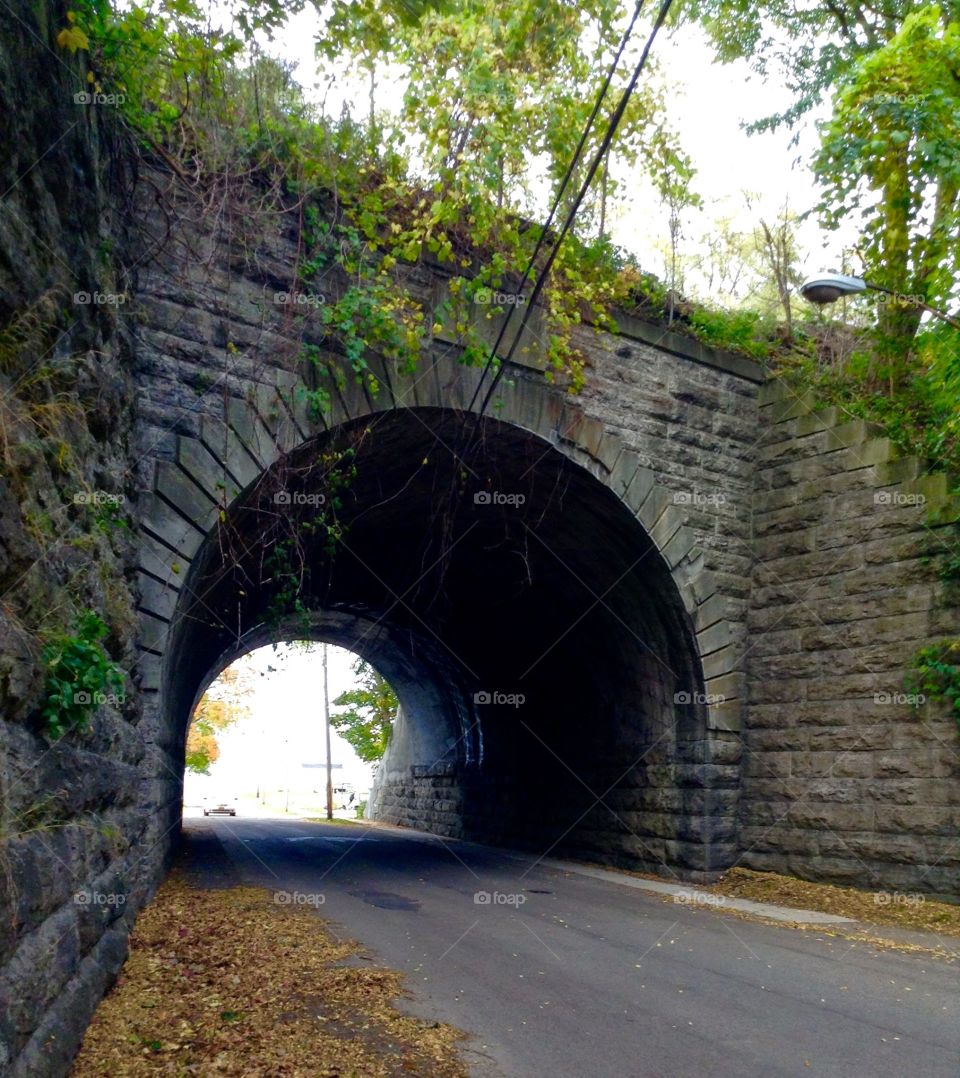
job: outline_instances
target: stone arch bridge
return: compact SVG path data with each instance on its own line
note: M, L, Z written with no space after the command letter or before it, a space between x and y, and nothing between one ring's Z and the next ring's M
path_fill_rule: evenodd
M574 335L587 361L584 392L569 397L544 379L540 318L534 318L487 416L469 415L480 372L462 364L459 342L441 329L413 374L370 355L380 391L355 384L332 351L305 370L298 358L312 312L275 299L294 290L298 245L282 213L265 232L240 206L205 216L190 191L180 197L163 175L146 174L128 191L103 110L76 104L86 70L56 44L65 4L0 5L0 76L5 94L0 221L0 312L4 411L18 408L16 331L51 324L23 369L48 361L67 389L80 461L69 476L49 463L20 426L18 492L0 475L0 703L0 823L3 829L0 954L0 1071L17 1076L64 1075L95 1006L122 964L133 917L163 876L180 822L185 729L198 694L227 662L257 644L292 636L331 640L367 656L396 687L404 707L373 801L379 818L435 831L703 880L734 864L884 889L956 894L960 855L960 760L955 722L939 704L912 709L903 698L903 674L917 648L957 631L957 597L937 571L953 528L929 526L931 509L956 519L945 476L902 454L875 428L766 378L756 364L622 315L616 335L583 324ZM31 573L24 609L67 609L68 574L82 569L85 601L103 601L131 691L123 706L102 705L87 732L52 741L39 731L44 672L8 598ZM94 532L75 495L95 487L128 498L136 542ZM447 269L425 263L406 278L429 311L445 298ZM137 266L118 308L77 301L108 293L119 266ZM330 410L312 416L302 387L332 390ZM292 621L278 615L295 579L302 602ZM332 559L325 543L330 523L343 531ZM498 324L477 308L477 325L491 337ZM107 905L75 900L91 893L123 898Z
M737 863L832 878L946 891L952 870L948 836L956 818L956 760L942 719L921 721L900 699L905 660L945 620L937 587L919 565L927 544L926 512L946 499L946 481L899 454L878 430L767 380L757 364L623 315L616 334L582 325L575 341L587 359L587 387L574 397L543 376L543 326L534 317L486 415L477 416L481 370L463 364L458 338L441 331L414 372L371 354L375 391L331 351L307 371L298 365L303 305L290 303L296 239L280 229L240 256L199 218L162 243L137 280L140 685L154 745L154 826L160 834L178 819L185 729L195 701L219 670L253 646L294 635L329 640L365 656L396 686L403 709L370 806L375 818L451 834L705 879ZM302 609L292 622L272 609L285 568L266 558L294 534ZM446 268L426 264L405 280L430 311L446 296ZM332 559L310 522L336 497L341 533ZM328 409L314 413L303 390L320 384L332 393ZM500 322L477 304L476 325L491 341ZM348 461L349 483L329 485Z

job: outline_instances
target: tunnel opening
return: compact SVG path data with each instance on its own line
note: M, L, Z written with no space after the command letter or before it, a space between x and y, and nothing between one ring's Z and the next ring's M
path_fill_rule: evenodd
M265 643L296 638L327 641L360 655L378 669L399 695L400 712L370 800L374 819L468 839L660 872L707 873L719 867L712 848L732 824L710 808L718 769L711 769L702 673L692 625L669 569L635 516L591 471L527 430L487 418L466 429L462 414L442 409L402 409L340 426L290 452L232 500L191 566L174 618L164 678L165 714L180 738L203 690L236 656Z
M183 817L287 814L354 820L363 817L374 775L397 713L397 698L388 682L368 663L350 651L311 641L292 640L252 649L233 661L208 685L190 716L184 754Z

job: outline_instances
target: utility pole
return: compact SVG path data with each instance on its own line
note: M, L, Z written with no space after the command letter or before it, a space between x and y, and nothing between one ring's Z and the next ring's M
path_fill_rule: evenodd
M324 685L324 706L327 776L326 792L327 820L333 820L333 794L331 748L330 715L328 679L328 648L325 641L322 645L323 679Z

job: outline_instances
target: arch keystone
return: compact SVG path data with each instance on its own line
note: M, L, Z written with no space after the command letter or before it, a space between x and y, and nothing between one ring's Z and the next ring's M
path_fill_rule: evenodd
M204 536L217 521L219 508L212 495L206 493L175 463L168 461L159 461L157 467L156 490L189 522Z
M673 571L695 548L696 540L694 532L685 525L681 525L659 551Z
M673 506L672 495L663 487L655 484L638 508L636 515L647 532L651 534L655 526L662 516Z
M709 704L707 711L707 723L707 729L733 733L739 733L742 729L742 706L740 700L729 700L719 704Z
M212 500L219 502L224 498L233 499L243 487L229 472L222 461L216 458L200 440L181 435L177 437L176 459L180 467Z
M138 578L139 608L157 615L169 621L173 618L179 598L179 589L175 588L168 583L162 583L153 577L140 571Z
M233 430L218 419L204 415L201 421L201 441L215 458L221 460L230 473L238 482L242 488L246 487L260 475L262 470L256 461Z
M670 502L666 507L656 522L647 532L662 554L670 541L683 525L683 514Z
M634 477L640 464L640 455L630 448L624 448L620 453L607 480L607 484L616 496L622 500L626 491Z
M290 416L280 397L277 387L261 382L256 382L252 402L260 419L281 451L285 453L300 444L301 440L300 432Z
M621 498L635 516L655 486L655 476L651 470L642 466L637 466Z
M147 533L189 561L194 557L203 540L203 533L193 524L189 522L155 493L142 494L138 502L141 526Z

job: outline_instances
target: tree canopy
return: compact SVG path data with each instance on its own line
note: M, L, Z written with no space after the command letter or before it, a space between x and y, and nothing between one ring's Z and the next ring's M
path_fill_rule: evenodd
M367 662L359 658L352 668L358 679L356 687L341 694L333 702L335 706L347 709L331 716L331 724L350 744L364 762L375 762L381 759L386 749L399 706L395 692L385 679Z
M185 755L186 770L195 774L208 775L210 767L219 758L220 752L217 736L250 713L243 699L247 690L235 669L227 667L202 697L195 710L188 728Z
M888 336L912 339L923 311L912 298L943 308L955 302L960 270L960 21L944 25L942 11L932 7L911 13L891 38L858 61L835 92L833 118L822 128L822 143L813 165L825 191L819 208L827 227L834 227L854 213L859 215L860 250L871 281L905 297L882 303L880 325Z
M456 331L466 364L487 362L490 347L476 330L477 297L514 286L542 235L543 204L556 191L628 17L621 0L520 0L509 7L484 0L331 0L233 0L229 20L220 26L201 0L75 0L62 47L86 58L93 86L122 95L122 117L144 153L195 183L268 187L299 219L302 256L295 288L323 292L326 275L339 268L351 282L346 292L318 308L302 358L313 363L321 346L337 348L372 392L378 390L365 360L371 350L412 369L441 328ZM911 394L908 408L956 436L956 400L950 396L960 365L954 335L921 324L921 304L952 311L960 297L960 121L959 0L934 5L907 1L799 0L691 0L676 17L680 27L701 25L722 61L743 60L762 78L783 80L793 98L785 109L752 125L758 131L809 121L815 107L830 109L812 165L819 188L810 205L826 230L855 227L858 235L847 266L887 291L852 307L854 324L866 314L874 324L847 373L873 402L874 391ZM757 220L763 258L776 283L776 304L728 313L677 306L683 210L698 205L698 178L670 121L669 97L654 67L649 67L544 290L549 374L575 393L585 378L573 331L584 318L608 326L618 305L673 321L713 344L765 358L787 341L791 371L818 354L822 326L805 305L801 322L789 304L797 279L795 242ZM329 80L351 72L367 78L368 98L331 117L304 98L285 65L265 53L287 17L310 7L318 10L317 71ZM606 227L639 169L649 175L670 232L670 287L665 289L611 242ZM405 289L404 272L427 257L450 269L448 296L431 311ZM629 55L615 77L604 120L629 74ZM310 401L321 411L330 400L321 376ZM790 322L784 335L771 324L777 307ZM758 257L748 231L742 248L750 261ZM588 139L587 152L599 146L599 128Z
M692 0L684 17L702 24L722 61L744 60L762 77L783 77L793 99L788 108L752 124L753 131L795 125L815 107L829 101L832 115L820 128L820 147L811 163L822 190L817 210L827 230L854 222L860 235L856 248L865 277L896 294L881 298L879 352L905 352L919 328L923 303L940 308L957 302L960 284L960 3L950 0L938 5L899 0L883 0L867 5L848 0L820 3L771 0L756 5L743 0Z

